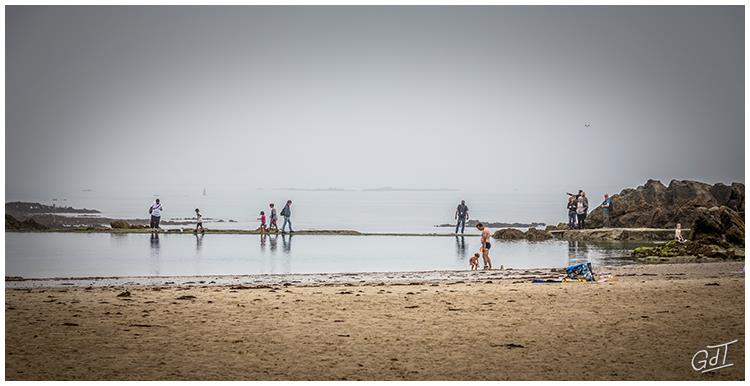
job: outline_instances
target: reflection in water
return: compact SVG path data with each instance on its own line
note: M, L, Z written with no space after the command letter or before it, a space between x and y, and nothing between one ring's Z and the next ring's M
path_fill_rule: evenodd
M282 235L282 242L283 244L282 249L284 253L288 254L292 251L291 250L292 235L289 235L289 238L287 242L287 237L286 235Z
M282 249L284 253L282 256L282 273L291 273L291 251L292 235L289 235L288 242L286 236L287 235L282 235Z
M466 260L474 253L478 239L468 236L464 238L436 237L343 236L297 237L293 249L288 235L282 240L272 234L265 237L265 251L259 245L258 235L248 236L211 234L208 241L197 236L191 235L147 234L113 235L101 234L13 233L6 235L6 272L11 275L31 278L85 276L208 275L258 274L287 272L300 273L343 272L388 272L468 269L468 264L458 256L466 252ZM510 241L498 241L493 242L491 256L494 264L517 268L560 267L581 262L612 265L633 263L629 257L632 249L649 243L599 243L552 240L544 242Z
M159 254L160 250L159 241L159 237L158 233L151 233L150 238L150 243L151 259L150 263L151 267L151 273L156 276L160 275L159 262Z
M150 237L150 241L151 253L152 257L158 257L159 253L159 247L160 249L159 242L159 237L158 233L151 233Z
M456 256L458 257L460 261L462 261L466 260L466 245L464 236L457 236L455 237L456 241Z
M201 252L204 234L203 233L197 234L198 233L195 234L196 240L196 252L199 253Z
M269 237L270 243L270 250L275 253L276 249L277 251L278 234L274 234L274 235Z
M572 265L582 263L590 262L589 255L589 246L585 243L572 240L568 240L568 265Z
M267 235L265 234L261 234L260 237L260 247L261 251L265 251L266 241Z

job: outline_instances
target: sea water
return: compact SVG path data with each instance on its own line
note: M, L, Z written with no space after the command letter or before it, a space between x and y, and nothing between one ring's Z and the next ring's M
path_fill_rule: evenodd
M274 236L217 234L195 235L190 234L26 233L6 233L6 276L19 276L28 278L126 276L240 275L276 273L396 272L401 271L468 270L468 258L479 249L479 237L413 236L360 236L280 235ZM584 262L619 264L637 244L612 243L602 244L553 240L540 242L516 241L494 241L490 251L494 267L519 268L563 267L569 264Z

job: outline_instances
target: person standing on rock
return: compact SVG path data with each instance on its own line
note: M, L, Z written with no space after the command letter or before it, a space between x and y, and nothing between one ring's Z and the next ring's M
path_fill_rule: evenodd
M604 224L603 225L607 228L611 226L611 218L613 211L612 199L607 195L609 194L604 194L604 200L601 205L603 212L603 220Z
M576 211L578 223L578 229L585 229L585 221L587 214L589 204L585 192L579 190L579 195L577 201L577 207Z
M153 229L158 229L159 227L161 212L163 209L161 205L160 201L157 197L154 204L149 208L149 213L151 217L150 222L150 227Z
M490 230L481 223L476 224L476 228L481 231L481 235L480 242L481 244L480 251L482 254L484 264L483 269L487 270L492 268L489 253L491 246L490 240L491 234Z
M455 214L455 218L457 221L456 228L454 234L458 234L459 227L460 225L462 235L464 233L465 221L468 220L468 214L469 208L465 205L465 201L461 199L461 203L458 206Z
M577 212L576 214L577 207L577 203L576 196L570 195L567 205L568 213L568 229L575 229L577 225Z
M293 233L291 220L290 219L291 215L291 211L290 207L293 201L289 200L288 200L286 204L280 213L281 216L284 217L284 221L281 230L282 233L285 233L285 229L287 225L288 223L289 225L289 233Z

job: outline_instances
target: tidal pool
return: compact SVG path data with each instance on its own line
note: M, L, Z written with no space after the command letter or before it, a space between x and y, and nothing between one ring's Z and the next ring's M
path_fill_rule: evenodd
M479 249L479 237L369 236L342 236L282 235L272 236L248 235L128 234L20 233L6 233L6 276L20 276L26 278L132 276L174 276L237 275L293 273L392 272L413 271L458 270L468 269L468 257ZM494 267L519 268L537 268L560 267L575 263L589 261L593 263L619 264L628 263L623 259L638 243L588 243L556 240L539 242L493 240L491 256Z

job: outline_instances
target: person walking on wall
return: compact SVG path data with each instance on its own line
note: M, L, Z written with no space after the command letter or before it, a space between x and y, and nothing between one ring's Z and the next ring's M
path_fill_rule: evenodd
M288 200L286 204L280 213L280 214L284 219L283 224L281 230L283 234L288 223L289 226L289 233L293 233L291 219L290 221L291 213L291 209L290 209L292 202L291 200Z
M457 221L456 228L454 233L458 235L459 227L460 225L462 235L464 233L465 223L467 219L468 221L468 216L469 208L465 205L465 201L463 199L456 209L455 218Z

